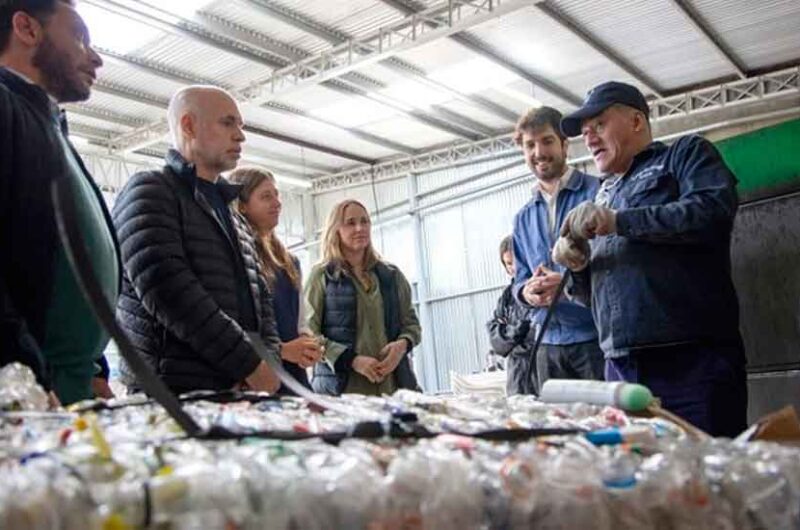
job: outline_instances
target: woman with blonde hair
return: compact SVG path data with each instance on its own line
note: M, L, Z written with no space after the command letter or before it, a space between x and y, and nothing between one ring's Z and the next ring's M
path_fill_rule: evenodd
M327 220L323 242L323 260L310 271L306 289L309 329L321 338L325 347L324 360L315 365L312 385L315 391L326 394L357 393L375 395L390 394L399 388L420 390L410 362L409 353L420 341L421 329L412 304L410 284L398 268L382 260L373 248L371 241L371 221L366 208L357 200L345 200L334 207Z
M238 210L245 218L254 231L259 268L270 289L279 337L282 343L280 352L284 366L299 382L310 388L306 370L320 360L322 352L318 341L308 333L305 327L301 296L301 273L298 260L291 255L275 234L282 207L274 176L268 171L255 167L245 167L234 170L229 177L230 182L241 186L237 203ZM283 388L279 393L292 393Z

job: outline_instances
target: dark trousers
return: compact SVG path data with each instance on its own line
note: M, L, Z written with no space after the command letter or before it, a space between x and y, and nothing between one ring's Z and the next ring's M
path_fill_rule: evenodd
M564 345L557 345L541 344L536 358L539 388L549 379L585 379L604 380L604 355L596 340L587 342Z
M530 395L539 395L539 388L537 384L537 374L536 363L531 364L530 350L521 352L512 352L506 359L506 363L507 383L506 387L507 395L525 394Z
M610 381L624 381L644 384L660 399L664 408L680 416L713 436L735 437L747 427L747 392L744 352L741 344L721 346L689 344L633 350L629 356L615 359L609 359L606 364L606 379Z

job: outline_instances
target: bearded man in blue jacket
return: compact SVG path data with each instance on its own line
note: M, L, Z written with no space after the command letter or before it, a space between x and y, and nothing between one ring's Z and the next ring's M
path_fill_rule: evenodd
M597 333L590 310L565 298L554 300L554 295L565 268L551 259L551 252L563 221L570 211L584 201L593 200L599 186L599 179L567 166L568 141L559 128L561 114L551 107L541 107L530 111L519 120L514 137L535 177L531 199L514 218L513 247L516 270L513 288L514 297L517 302L530 309L531 345L534 334L539 333L549 307L554 304L553 313L535 360L538 382L528 381L531 389L540 388L549 378L603 379L603 355L598 344ZM508 363L511 367L524 365L511 356ZM530 355L531 351L527 350L521 354Z

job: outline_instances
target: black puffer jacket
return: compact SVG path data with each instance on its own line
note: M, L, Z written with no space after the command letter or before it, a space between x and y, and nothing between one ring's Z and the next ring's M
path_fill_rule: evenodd
M260 362L241 325L239 282L246 278L251 303L256 300L254 310L260 333L269 351L278 356L280 347L269 293L256 265L252 235L243 219L233 214L233 223L239 239L232 241L209 203L197 188L197 177L193 167L175 151L169 151L163 170L137 173L127 183L114 204L113 217L118 233L125 270L123 289L117 307L117 318L139 351L172 390L179 393L198 389L226 389L241 381L255 369ZM232 200L238 193L238 186L225 184L226 199Z
M506 358L507 384L507 391L508 395L519 394L538 394L536 365L534 360L531 366L531 351L535 341L535 326L531 325L531 311L513 298L513 282L503 292L498 300L492 319L487 323L492 349L496 354ZM527 381L525 376L530 371L531 379Z

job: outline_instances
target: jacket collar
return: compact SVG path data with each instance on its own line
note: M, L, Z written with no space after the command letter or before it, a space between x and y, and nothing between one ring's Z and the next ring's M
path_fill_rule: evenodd
M166 164L178 178L187 184L195 191L197 183L200 180L196 173L196 168L194 164L189 162L175 149L169 149L165 157ZM224 200L229 203L238 197L243 185L231 184L224 177L220 176L215 184Z
M572 172L570 178L561 186L560 190L568 190L573 192L582 188L586 180L586 174L585 174L578 170L573 168L569 168ZM541 202L545 200L537 184L533 191L533 200L536 202Z
M635 155L629 169L625 174L625 176L629 175L635 172L640 165L655 156L663 152L668 147L663 142L657 141L653 141L641 151Z
M6 67L0 67L0 84L4 85L12 92L24 98L30 102L34 108L45 114L49 118L57 122L65 134L67 135L65 114L43 88L36 84L32 83L16 72Z

